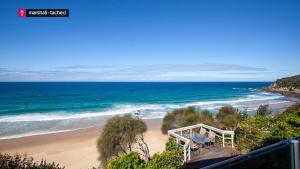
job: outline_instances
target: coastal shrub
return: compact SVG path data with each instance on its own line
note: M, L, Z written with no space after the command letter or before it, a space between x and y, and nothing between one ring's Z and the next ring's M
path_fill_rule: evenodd
M286 109L282 114L286 114L284 115L288 114L293 113L299 110L300 110L300 104L294 104L296 105L292 105L287 108Z
M101 160L102 164L102 165L106 165L109 160L117 157L121 154L123 153L127 153L132 151L132 145L137 142L138 136L142 135L145 131L146 133L147 128L146 124L141 120L136 118L134 118L129 114L122 116L116 116L107 121L102 131L100 136L97 141L97 148L100 155L99 160Z
M235 131L237 147L240 150L253 150L261 147L266 146L279 141L282 140L300 135L300 108L295 108L293 105L293 108L289 108L284 112L273 117L267 116L260 116L250 117L241 123ZM251 163L245 163L242 168L253 168L262 167L276 169L286 168L290 162L289 155L290 152L289 147L287 147L262 156L258 159L251 160Z
M225 127L226 128L230 128L232 129L236 127L239 121L239 115L238 110L231 106L225 106L221 108L220 109L216 117L220 123L222 123Z
M26 155L22 155L18 154L14 155L6 154L1 154L0 152L0 168L3 169L63 169L65 168L58 165L60 164L50 163L49 163L44 160L37 162L31 157L27 157Z
M170 150L172 151L165 151L159 154L160 153L155 154L149 162L147 163L145 168L148 169L177 169L181 167L183 160L183 155L182 151L174 150Z
M168 130L173 129L179 126L176 123L175 118L175 114L173 113L168 113L164 116L161 128L161 130L163 134L167 134Z
M165 117L163 119L161 130L163 134L167 134L167 131L175 128L182 127L199 123L200 119L200 115L199 111L197 111L195 107L188 107L186 108L182 108L176 109L171 112L167 113Z
M256 116L263 116L270 115L272 113L269 109L269 105L260 105L257 110L256 112Z
M199 123L200 115L198 111L194 108L192 107L187 108L185 111L184 110L182 117L178 119L179 123L179 127L183 127L196 124Z
M165 145L165 149L166 151L179 150L179 148L177 144L175 139L173 138L169 138Z
M237 120L238 118L238 122L241 122L247 119L249 116L246 109L245 110L239 111L237 117L238 115Z
M220 128L228 128L232 129L236 127L238 123L248 117L247 112L245 111L239 111L231 106L225 106L220 109L218 114L217 115L217 121L216 121L211 112L207 110L203 110L202 112L198 111L195 107L191 107L176 109L171 112L167 113L165 117L163 119L161 130L163 134L167 134L167 131L176 128L183 127L200 123L202 123Z
M296 109L293 111L288 110L283 112L283 113L276 115L274 118L275 123L272 129L272 131L273 135L281 138L284 139L297 136L298 135L300 135L300 107L297 108L299 109Z
M218 113L216 117L217 119L221 119L229 115L235 115L236 113L236 109L234 107L230 106L225 106L220 108Z
M171 138L170 137L166 143L165 151L161 153L157 153L153 155L151 159L147 162L140 158L140 156L137 152L133 152L126 154L124 154L120 156L115 159L109 161L105 168L106 169L126 169L134 169L176 169L181 167L183 158L183 150L181 147L177 146L175 139Z
M261 147L265 145L265 141L269 139L272 135L272 130L274 122L274 121L273 117L267 116L258 116L254 117L249 117L245 120L241 122L238 126L235 131L235 138L238 150L252 150Z
M199 122L209 125L214 125L214 119L213 115L210 111L206 110L204 110L200 113Z
M137 152L132 152L130 153L121 155L121 156L115 159L110 161L105 168L106 169L143 169L145 164L146 163L142 160Z
M268 145L281 140L293 137L300 135L300 106L292 106L282 113L277 115L273 117L269 116L261 116L261 115L253 117L249 117L245 120L241 122L238 126L235 131L235 137L236 145L239 150L252 150L264 146Z

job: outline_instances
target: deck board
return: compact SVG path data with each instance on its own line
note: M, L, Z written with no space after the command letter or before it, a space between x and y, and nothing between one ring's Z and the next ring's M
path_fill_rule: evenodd
M219 145L215 145L209 148L201 148L199 154L199 151L192 151L191 154L191 160L189 160L186 165L192 168L197 168L206 166L217 162L222 161L229 158L233 156L233 149L230 147L223 147Z

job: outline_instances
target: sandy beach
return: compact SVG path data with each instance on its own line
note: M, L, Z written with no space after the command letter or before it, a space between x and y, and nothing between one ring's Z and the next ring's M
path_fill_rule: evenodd
M36 160L40 160L45 159L49 162L55 162L69 169L85 169L94 167L98 167L100 163L97 159L99 154L96 148L96 141L100 134L102 128L105 123L105 118L100 125L93 127L82 129L72 131L48 134L32 136L17 138L10 139L0 140L0 153L9 153L13 154L17 153L22 154L26 154L32 157ZM151 155L158 152L162 152L164 150L165 146L168 136L162 134L160 130L162 119L147 119L143 121L145 121L148 127L148 129L145 135L145 139L149 147ZM291 98L290 102L279 103L270 105L271 110L283 110L287 107L300 101L296 98Z
M96 141L101 131L103 124L96 127L87 128L73 131L41 135L33 136L11 139L4 140L0 140L0 153L15 153L26 154L33 157L36 160L46 159L49 162L55 162L60 164L68 169L85 169L99 166L98 155L96 147ZM148 144L150 151L151 155L157 152L160 152L164 150L165 143L167 140L167 136L162 134L160 130L161 124L161 119L151 119L145 121L148 127L148 129L145 135L145 139Z

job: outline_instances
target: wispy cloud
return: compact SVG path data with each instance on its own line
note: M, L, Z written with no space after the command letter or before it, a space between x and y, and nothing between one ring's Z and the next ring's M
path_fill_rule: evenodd
M100 69L98 70L105 69L121 70L132 71L137 70L150 71L154 70L165 71L175 71L173 70L179 71L177 70L184 71L228 71L232 70L247 71L266 71L266 69L265 68L261 68L245 66L240 65L228 64L215 64L211 63L209 64L166 64L146 65L138 65L140 66L134 65L128 65L114 66L110 66L104 65L106 66L85 65L79 65L67 66L55 67L55 69L64 70L89 70Z
M55 67L47 70L16 70L4 68L0 68L0 80L3 81L211 81L226 80L230 81L235 79L238 80L240 74L246 75L257 74L268 71L268 70L264 68L230 64L217 64L211 63L209 64L167 64L145 65L121 65L117 66L105 65L97 66L99 65L76 65Z

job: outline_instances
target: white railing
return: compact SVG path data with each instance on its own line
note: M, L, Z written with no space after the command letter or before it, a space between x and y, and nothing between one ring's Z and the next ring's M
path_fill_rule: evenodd
M168 135L172 137L175 137L177 145L178 143L179 145L179 141L180 141L184 142L183 146L184 154L184 162L186 162L186 161L191 159L190 152L191 151L190 148L190 142L192 141L174 132L170 131L168 131Z
M226 139L230 139L232 148L234 147L234 131L224 130L219 129L211 126L206 125L201 123L202 124L198 124L190 126L179 128L171 130L168 131L168 135L175 138L178 145L180 141L184 143L183 145L184 153L184 159L183 161L185 162L191 159L191 151L190 149L191 145L191 141L192 140L188 139L192 137L193 129L198 128L203 128L210 131L211 133L211 131L215 133L217 137L221 137L222 139L222 146L225 147L225 141ZM183 135L185 131L189 131L189 137L187 138ZM230 136L230 137L227 136L231 135Z

